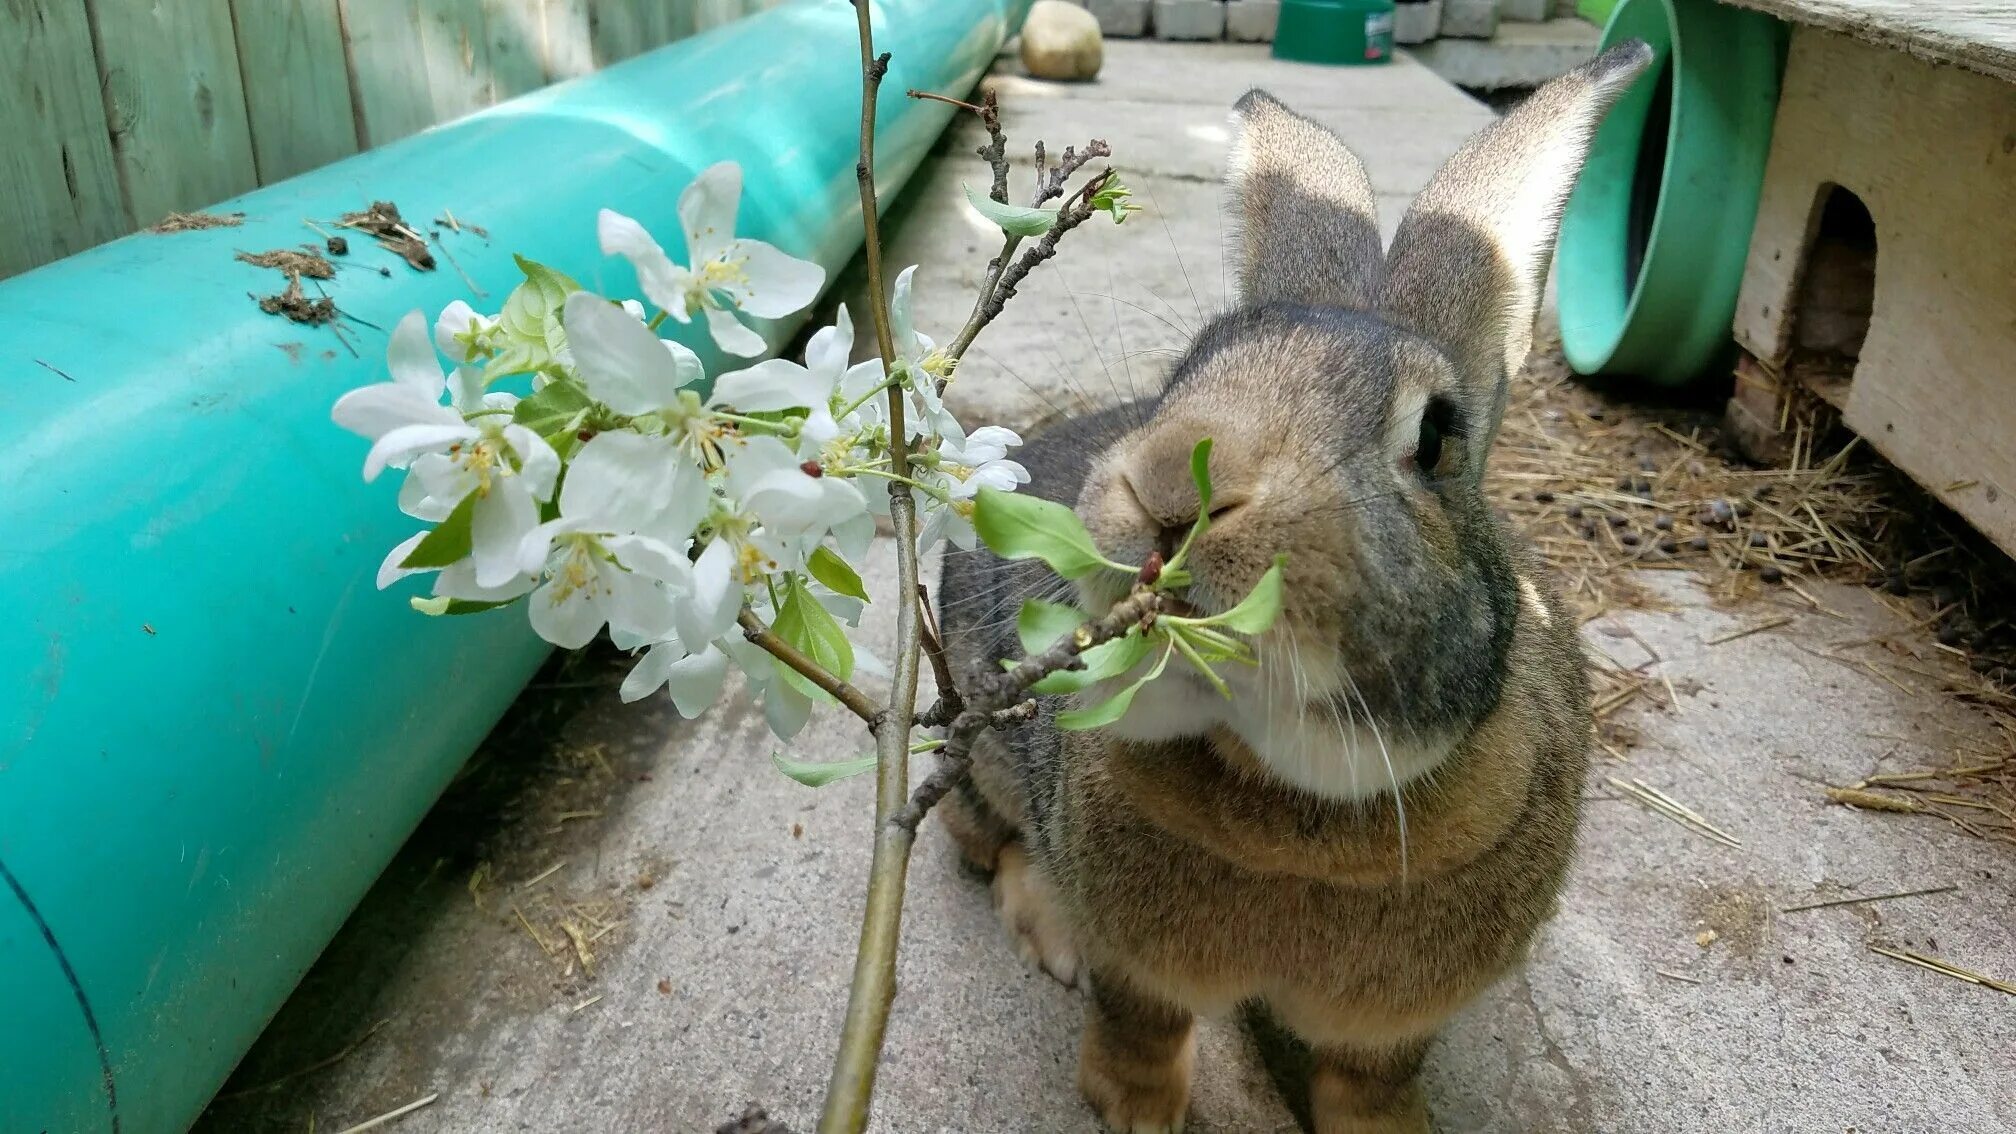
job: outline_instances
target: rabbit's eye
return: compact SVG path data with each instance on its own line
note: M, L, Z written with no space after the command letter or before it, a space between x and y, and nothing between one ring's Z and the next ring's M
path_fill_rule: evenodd
M1416 469L1425 475L1432 474L1440 463L1443 453L1445 436L1453 431L1454 408L1443 399L1437 398L1430 401L1423 413L1413 460Z

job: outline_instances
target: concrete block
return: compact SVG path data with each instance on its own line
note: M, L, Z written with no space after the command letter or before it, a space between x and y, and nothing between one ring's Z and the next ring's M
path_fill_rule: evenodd
M1226 5L1220 0L1156 0L1154 7L1154 32L1158 39L1195 41L1223 39L1226 27Z
M1425 43L1437 37L1442 22L1443 0L1402 0L1396 4L1394 18L1394 39L1397 44L1410 45Z
M1443 38L1411 49L1415 58L1448 82L1474 91L1533 87L1573 69L1593 57L1600 41L1600 31L1588 22L1577 20L1552 20L1538 24L1510 23L1501 26L1492 40Z
M1501 21L1536 23L1543 22L1552 17L1553 0L1498 0L1498 10Z
M1444 37L1489 39L1497 32L1499 19L1497 0L1444 0L1439 34Z
M1280 10L1280 0L1231 0L1226 5L1226 38L1238 42L1270 42L1275 38Z
M1098 21L1102 32L1105 36L1117 38L1139 38L1148 34L1150 15L1154 0L1086 0L1086 5Z

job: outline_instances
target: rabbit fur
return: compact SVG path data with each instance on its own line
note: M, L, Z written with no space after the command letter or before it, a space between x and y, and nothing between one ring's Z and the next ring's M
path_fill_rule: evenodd
M1549 84L1463 145L1414 202L1382 256L1371 186L1359 161L1334 135L1257 90L1237 102L1226 206L1237 301L1198 335L1158 396L1061 423L1027 446L1030 492L1073 506L1108 557L1135 563L1183 538L1200 504L1188 467L1193 445L1212 437L1213 523L1190 551L1189 604L1213 612L1239 601L1280 553L1287 553L1283 613L1254 643L1258 667L1228 667L1229 700L1176 664L1111 727L1060 733L1053 719L1066 698L1044 697L1034 722L984 737L940 813L965 856L993 874L997 906L1025 953L1066 983L1088 984L1078 1086L1110 1127L1136 1133L1180 1130L1186 1117L1195 1017L1258 1001L1312 1048L1310 1107L1317 1134L1427 1131L1429 1119L1415 1076L1436 1029L1520 960L1555 904L1572 852L1592 720L1577 625L1534 554L1508 534L1480 485L1512 373L1525 361L1561 211L1604 113L1653 58L1634 40ZM1098 612L1126 593L1118 576L1066 584L1037 562L1005 562L982 550L948 555L938 602L954 664L977 673L1019 654L1013 626L1024 598L1071 598Z

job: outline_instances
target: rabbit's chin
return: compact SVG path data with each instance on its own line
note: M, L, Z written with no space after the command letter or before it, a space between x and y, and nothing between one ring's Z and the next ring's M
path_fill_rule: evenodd
M1448 757L1453 744L1402 737L1346 710L1343 698L1312 691L1308 703L1240 674L1231 675L1232 698L1224 698L1203 681L1186 674L1174 674L1139 689L1127 712L1107 730L1113 735L1131 741L1150 743L1205 736L1220 726L1232 732L1271 775L1286 784L1324 798L1356 800L1391 794L1434 771Z

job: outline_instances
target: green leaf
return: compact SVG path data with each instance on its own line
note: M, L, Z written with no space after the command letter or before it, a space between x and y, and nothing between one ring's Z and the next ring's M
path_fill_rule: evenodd
M1001 227L1007 235L1022 237L1038 237L1046 234L1055 222L1057 214L1051 210L1010 205L995 201L989 196L978 193L969 186L962 186L969 203L986 218Z
M816 788L872 770L879 762L874 754L838 761L801 761L773 751L772 756L773 764L786 776L808 787Z
M1116 721L1125 714L1134 697L1142 687L1159 677L1166 667L1174 647L1166 648L1157 663L1148 673L1105 701L1087 708L1071 710L1058 714L1056 721L1057 727L1064 730L1082 730L1099 727Z
M977 495L972 519L977 534L995 554L1010 560L1039 558L1065 579L1077 579L1105 567L1126 571L1134 570L1103 559L1075 512L1066 506L1025 494L983 487Z
M1286 555L1277 555L1273 564L1244 599L1230 610L1202 621L1206 626L1222 626L1247 635L1256 635L1271 627L1281 611L1283 583L1282 574L1286 559Z
M808 569L813 578L837 594L858 599L864 602L869 601L869 596L859 575L851 565L835 551L823 545L814 550L808 562Z
M852 676L854 661L852 646L839 622L807 592L794 575L787 583L787 596L772 625L772 630L828 672L844 681ZM786 682L817 701L831 702L831 695L787 665L779 664L776 670Z
M1031 686L1032 691L1041 694L1060 694L1078 691L1100 681L1120 676L1135 667L1147 656L1152 644L1151 639L1143 635L1130 632L1127 636L1105 642L1081 654L1086 667L1082 670L1061 670L1047 675Z
M1104 185L1091 199L1091 205L1094 210L1107 212L1116 224L1123 223L1129 214L1140 210L1140 206L1130 203L1131 190L1122 182L1116 172L1110 172Z
M1191 458L1191 473L1200 497L1199 516L1209 515L1212 496L1212 484L1209 472L1209 460L1213 445L1212 437L1204 437L1194 446Z
M529 428L551 443L556 436L572 433L576 428L576 419L593 404L583 388L572 380L556 380L515 404L512 416L515 423Z
M1084 622L1087 616L1081 611L1069 605L1038 600L1026 600L1018 613L1017 626L1018 634L1024 653L1032 655L1045 651Z
M430 616L453 616L473 614L510 605L518 601L514 599L498 601L478 601L438 596L432 597L415 596L409 600L412 609Z
M480 495L471 491L452 512L409 553L399 566L410 569L444 568L471 555L473 550L472 532L473 512Z
M1212 485L1208 468L1213 439L1206 437L1195 444L1191 458L1191 473L1200 498L1197 514L1192 526L1174 555L1168 560L1156 581L1157 588L1166 591L1188 586L1192 575L1182 568L1192 544L1211 526L1209 516L1212 497Z
M1211 667L1209 659L1202 655L1192 643L1182 627L1171 628L1169 639L1171 644L1199 674L1205 678L1224 698L1230 699L1232 694L1225 682Z

